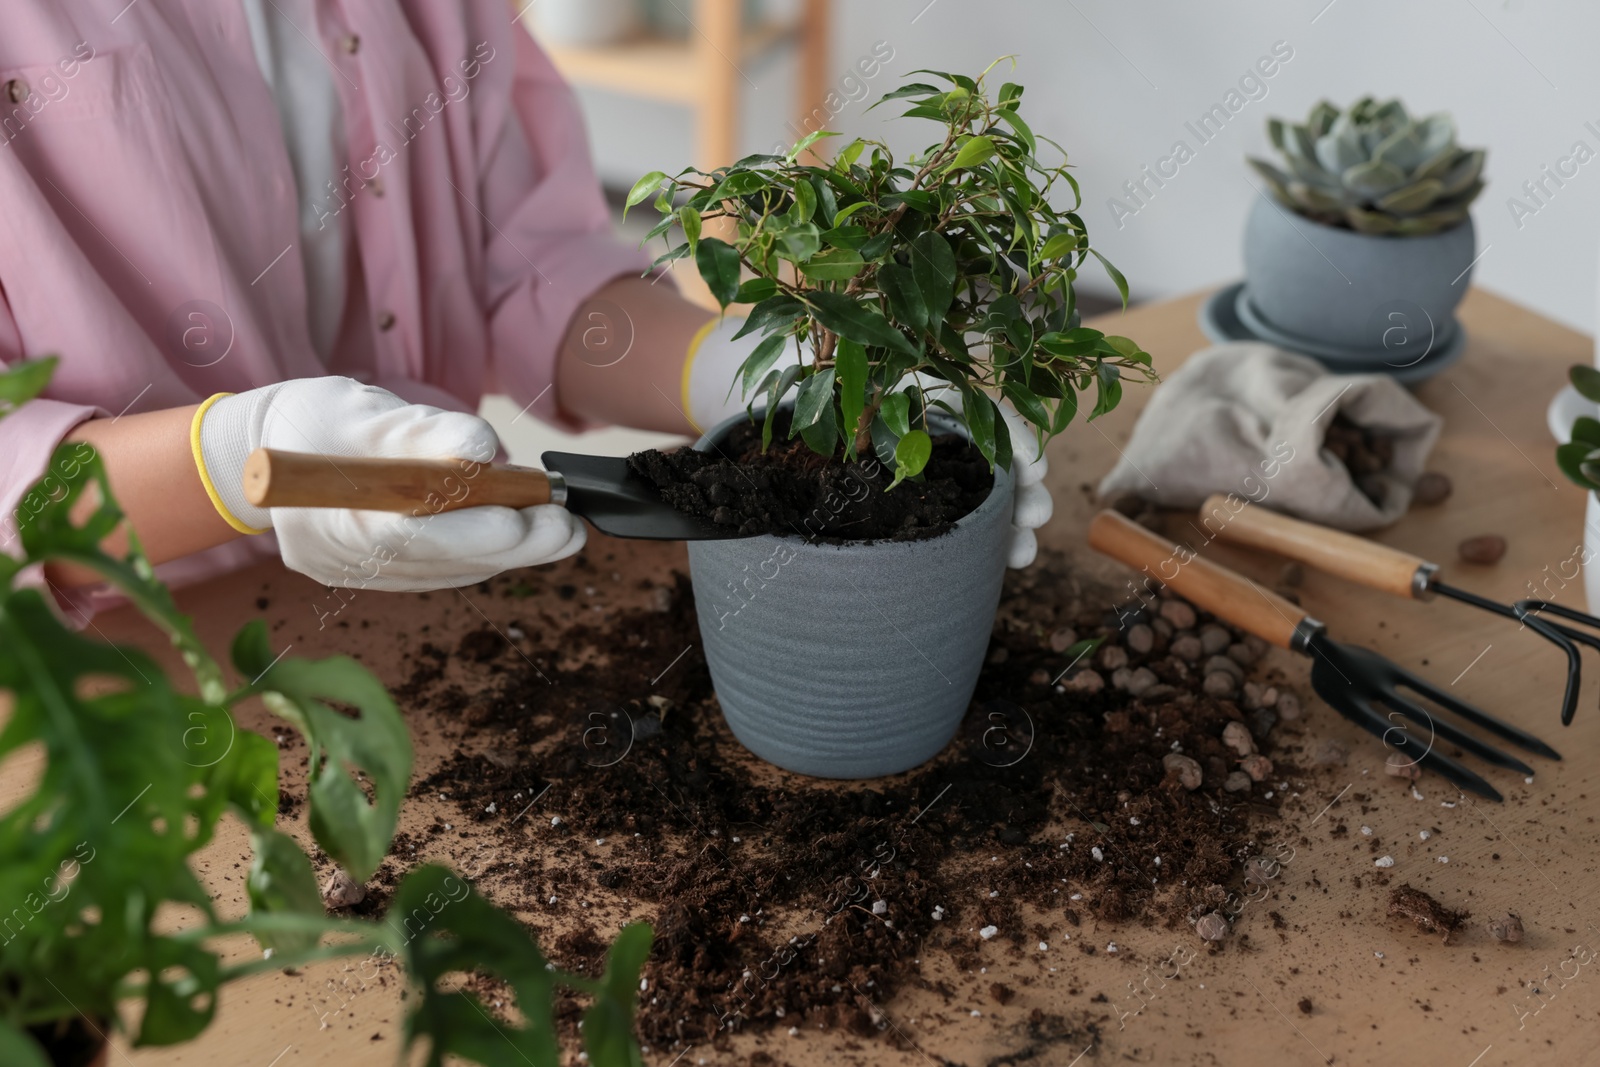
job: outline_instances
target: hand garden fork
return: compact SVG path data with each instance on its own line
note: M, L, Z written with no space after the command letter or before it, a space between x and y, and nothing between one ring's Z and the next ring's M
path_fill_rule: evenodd
M1478 774L1433 747L1439 738L1492 764L1532 775L1532 769L1516 758L1435 717L1420 704L1399 692L1402 688L1444 708L1464 720L1529 751L1557 760L1559 754L1535 737L1455 697L1372 651L1332 641L1323 625L1294 604L1239 575L1170 542L1114 512L1102 511L1090 522L1089 543L1094 549L1154 576L1190 602L1279 647L1312 657L1312 689L1341 715L1407 755L1423 768L1435 770L1459 787L1499 802L1504 797ZM1395 714L1431 730L1425 740L1391 718Z
M1542 611L1600 631L1600 618L1561 605L1530 597L1507 605L1440 581L1438 565L1406 552L1358 536L1283 515L1249 503L1242 508L1230 507L1227 496L1215 495L1206 500L1199 515L1208 535L1222 540L1274 552L1319 570L1398 597L1425 601L1437 594L1519 622L1562 649L1567 658L1567 674L1560 721L1569 726L1575 712L1580 689L1581 661L1577 642L1600 652L1600 635L1538 617Z

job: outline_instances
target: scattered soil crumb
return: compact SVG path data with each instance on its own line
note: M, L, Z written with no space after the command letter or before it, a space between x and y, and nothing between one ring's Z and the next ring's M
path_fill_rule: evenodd
M1425 891L1417 889L1407 884L1403 884L1390 892L1388 914L1409 919L1422 931L1432 933L1443 933L1447 943L1451 933L1460 927L1469 916L1470 912L1453 910L1443 905Z

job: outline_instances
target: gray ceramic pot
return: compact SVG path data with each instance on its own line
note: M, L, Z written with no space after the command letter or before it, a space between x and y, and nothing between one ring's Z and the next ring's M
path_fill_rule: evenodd
M689 560L703 644L718 699L730 729L754 754L786 770L826 778L873 778L909 770L937 754L954 735L969 705L987 647L1003 580L1012 513L1013 485L1009 472L996 468L994 486L986 500L942 537L912 542L811 543L799 535L688 543ZM712 429L695 447L706 450L747 416L741 414Z
M1440 234L1409 237L1377 236L1321 225L1258 196L1247 223L1243 248L1248 296L1256 312L1278 331L1358 352L1375 352L1435 336L1441 341L1454 329L1453 311L1468 289L1476 237L1471 219Z

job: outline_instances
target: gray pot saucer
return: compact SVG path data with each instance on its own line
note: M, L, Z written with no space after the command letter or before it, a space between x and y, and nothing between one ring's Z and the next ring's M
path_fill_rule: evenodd
M1384 373L1409 386L1425 381L1458 362L1464 353L1466 345L1466 331L1458 325L1443 346L1410 365L1396 367L1393 354L1380 350L1353 351L1337 358L1308 349L1306 344L1288 336L1265 336L1255 331L1241 317L1237 307L1246 284L1241 280L1224 287L1207 298L1198 309L1198 322L1207 338L1216 343L1248 341L1269 343L1316 358L1334 374Z

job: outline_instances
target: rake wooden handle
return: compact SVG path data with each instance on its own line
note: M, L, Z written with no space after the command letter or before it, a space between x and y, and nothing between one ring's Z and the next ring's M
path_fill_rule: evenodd
M245 499L259 507L298 507L434 513L487 505L521 508L564 501L564 482L542 470L509 465L492 465L469 460L439 460L369 457L338 457L258 448L248 457L242 473Z
M1220 524L1214 530L1207 521L1207 531L1222 540L1274 552L1326 573L1402 598L1414 599L1426 594L1427 579L1437 567L1415 555L1348 533L1290 517L1250 503L1234 513L1223 495L1212 495L1201 507L1202 521L1218 515Z
M1143 573L1169 587L1194 604L1279 647L1296 650L1296 630L1308 616L1301 608L1234 572L1197 556L1191 549L1178 546L1117 513L1108 510L1099 512L1090 523L1088 540L1091 547Z

